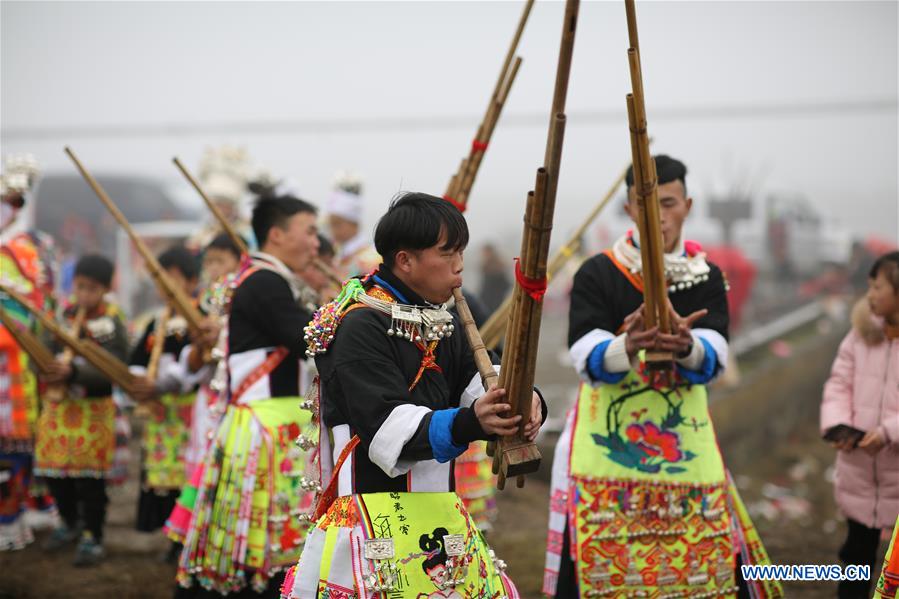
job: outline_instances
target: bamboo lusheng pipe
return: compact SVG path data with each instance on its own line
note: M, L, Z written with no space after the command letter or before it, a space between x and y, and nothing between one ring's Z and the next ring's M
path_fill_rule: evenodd
M486 110L475 136L475 142L482 146L488 144L497 123L510 89L521 63L521 58L517 57L513 66L513 59L535 0L527 0L506 54ZM451 181L447 188L446 195L464 207L478 171L483 155L483 150L476 148L473 144L468 157Z
M158 376L158 369L166 339L166 332L171 312L170 308L166 306L158 318L154 328L153 346L152 346L145 375L147 380L152 383L155 383ZM147 404L141 403L135 409L134 413L136 417L145 419L151 417L151 410Z
M510 297L509 324L505 331L505 345L507 350L513 347L513 342L514 333L519 330L521 314L520 309L521 298L517 286L514 286ZM530 191L527 196L524 220L525 223L518 260L520 264L525 261L529 246L530 229L527 225L533 213L535 200L535 191ZM502 450L497 451L497 442L491 441L487 446L486 451L487 455L493 458L492 465L492 473L497 476L497 485L500 490L504 489L506 477L502 470ZM501 371L505 376L500 376L499 386L506 389L508 399L511 390L504 386L509 384L510 369ZM502 364L506 364L505 355Z
M110 213L129 236L138 251L144 260L148 270L155 283L166 299L187 322L190 329L195 333L200 333L203 316L186 293L171 279L141 238L137 234L122 213L109 197L93 176L88 172L70 148L66 146L65 151L89 185Z
M476 177L479 171L485 153L485 149L489 144L510 91L521 65L522 61L521 57L516 57L506 82L494 105L494 110L489 115L474 141L479 145L473 144L469 158L464 164L464 168L460 169L460 177L457 188L452 197L461 205L466 206Z
M82 357L95 367L113 383L123 389L126 393L131 394L134 377L129 371L127 365L91 340L83 340L75 338L51 317L31 304L25 297L5 284L0 283L0 289L36 317L41 324L67 347L71 348L76 354Z
M626 14L630 46L628 50L628 58L632 92L626 96L633 161L634 187L639 209L638 227L641 235L641 257L643 268L645 327L651 328L657 325L661 331L671 331L667 305L667 291L664 268L664 245L661 231L657 173L649 148L645 103L635 5L634 0L625 0ZM656 369L671 368L673 356L668 352L648 352L647 363Z
M640 181L635 178L635 190L639 212L638 221L643 225L641 233L641 248L646 247L646 257L641 252L641 260L644 260L644 294L652 299L652 309L647 311L649 315L647 326L651 328L657 324L662 331L669 331L669 322L666 299L667 293L664 266L664 242L661 230L657 178L654 161L637 127L634 135L639 155L638 165L642 170ZM638 118L636 114L636 103L629 99L629 115Z
M507 331L506 352L513 356L507 366L504 358L500 385L506 390L512 413L522 417L517 443L522 444L521 433L531 414L536 347L539 337L539 315L541 306L537 306L538 327L533 328L535 301L517 286L513 306L511 324ZM519 266L523 275L530 279L543 279L539 263L540 249L543 241L542 236L549 232L545 222L546 209L547 169L539 168L534 189L528 196ZM498 488L504 488L506 474L502 469L502 453L494 452L494 467L498 469ZM524 486L524 478L519 476L516 483L519 488ZM500 444L508 445L509 441L504 440ZM535 456L539 461L539 451ZM545 276L545 263L542 270Z
M44 373L48 372L55 359L53 354L40 340L33 332L22 326L11 316L5 308L0 307L0 322L8 331L11 336L22 349L31 357L40 373Z
M66 391L66 386L62 384L49 385L44 394L44 397L47 401L54 402L62 401L65 397ZM79 307L69 332L75 339L80 338L82 328L86 318L86 309L83 307ZM66 347L59 358L62 363L66 364L70 364L74 357L74 353L71 348Z
M538 170L534 193L529 195L520 266L521 272L526 278L541 281L545 279L546 269L564 136L565 122L564 112L579 9L579 0L567 0L563 25L544 163L543 167ZM501 383L508 381L507 398L513 413L522 416L521 428L516 436L500 438L493 458L500 461L502 476L498 476L498 487L503 488L506 477L534 472L539 465L541 457L535 444L524 440L521 433L531 415L534 372L542 311L542 295L533 298L520 284L515 286L511 317L512 323L507 332L507 342L503 357L501 372ZM502 455L499 459L496 455L501 450ZM519 486L524 482L519 478Z
M581 238L589 227L607 205L614 197L617 190L624 181L626 176L627 168L625 168L610 187L603 198L591 211L569 237L566 243L555 252L547 267L547 279L550 284L555 277L580 248L581 244ZM512 302L512 295L510 291L500 305L482 326L479 331L485 344L489 348L494 348L505 333Z
M248 253L248 248L246 243L236 231L215 203L210 199L201 186L184 165L177 157L173 157L173 162L179 170L197 192L200 196L223 230L231 239L234 244L239 248L240 252L244 254Z
M456 308L463 326L465 334L472 351L475 364L481 377L485 390L496 384L498 377L488 351L481 338L467 302L459 287L453 290Z
M153 344L149 358L146 374L147 379L152 382L156 381L158 374L158 370L166 338L166 332L171 314L171 310L167 305L163 310L158 319L154 328L154 337Z

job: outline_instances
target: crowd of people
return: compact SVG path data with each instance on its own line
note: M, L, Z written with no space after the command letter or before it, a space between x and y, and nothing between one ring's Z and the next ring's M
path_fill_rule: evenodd
M8 161L3 174L1 284L27 300L0 293L4 318L0 337L0 550L18 550L33 542L34 512L53 528L40 543L43 551L72 551L74 566L89 567L104 561L107 485L122 479L131 424L140 431L140 490L134 526L144 532L164 530L171 542L166 558L178 566L172 586L174 597L389 598L511 598L521 596L485 536L495 516L494 480L485 444L508 434L535 441L548 411L537 380L528 419L511 413L504 389L484 385L452 296L463 284L463 253L470 241L465 216L451 203L428 193L404 192L393 199L370 237L362 224L365 205L361 180L342 175L323 212L281 184L254 181L223 168L201 170L203 185L231 220L230 231L213 221L156 256L167 282L192 299L203 319L193 322L160 284L159 308L134 331L114 299L115 268L109 255L78 256L70 289L60 290L53 240L18 218L39 174L31 161ZM581 386L554 452L543 592L547 597L782 597L778 581L749 579L741 567L771 563L722 457L709 413L707 387L729 364L728 278L683 231L693 205L684 164L673 157L656 155L670 330L646 326L640 234L635 227L579 266L571 288L567 350ZM871 580L842 580L839 597L895 597L899 579L895 532L884 564L875 564L878 547L899 517L899 251L878 258L822 394L821 433L837 449L836 494L849 531L839 557L845 564L870 566ZM516 276L491 245L485 251L483 303L466 287L479 324L500 306ZM38 323L34 311L50 313L71 336L104 349L103 360L128 366L127 395L96 359ZM675 360L664 374L647 366L647 351L670 351ZM638 208L631 171L625 208L636 223ZM21 339L30 333L51 353L49 362ZM250 219L243 219L235 197L253 196Z

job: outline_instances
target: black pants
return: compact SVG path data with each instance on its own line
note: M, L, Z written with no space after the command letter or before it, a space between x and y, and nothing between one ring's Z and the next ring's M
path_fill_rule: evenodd
M151 490L142 490L139 496L137 509L136 530L143 532L153 532L163 527L174 508L181 491L158 492Z
M556 594L554 599L573 599L581 596L578 590L578 584L575 564L570 556L570 543L567 522L563 535L563 544L559 574ZM741 568L742 561L737 554L735 570L735 577L739 589L737 595L737 599L749 599L750 596L748 586L742 575Z
M106 492L106 479L90 478L47 478L49 489L56 502L59 513L66 525L70 528L76 528L82 519L86 530L90 532L98 542L102 541L103 531L108 500Z
M881 533L880 529L873 529L851 519L847 519L848 531L847 537L839 552L839 559L846 564L863 565L869 565L872 578L877 576L875 565ZM871 594L870 589L871 579L864 581L840 581L838 587L838 598L843 599L868 598Z

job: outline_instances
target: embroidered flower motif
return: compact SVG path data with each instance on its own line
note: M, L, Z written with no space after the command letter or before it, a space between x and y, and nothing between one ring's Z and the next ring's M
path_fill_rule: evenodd
M75 402L64 402L63 415L63 421L66 428L73 429L81 428L83 420L83 411L81 405Z
M679 435L672 431L662 431L654 422L647 421L642 424L630 424L625 431L628 439L633 443L637 445L650 457L662 457L665 461L672 462L681 461L683 454L679 447Z

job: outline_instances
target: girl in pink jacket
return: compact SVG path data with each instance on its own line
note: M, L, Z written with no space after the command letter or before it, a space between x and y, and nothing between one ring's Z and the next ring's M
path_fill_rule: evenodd
M880 257L869 272L869 293L853 308L852 329L841 344L823 393L821 409L821 432L838 451L836 462L835 498L848 523L848 536L838 555L845 564L871 565L872 578L876 576L875 563L881 530L892 528L899 514L899 252L891 252ZM870 597L870 581L840 581L838 594L840 598Z

